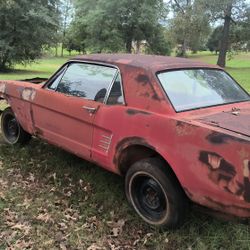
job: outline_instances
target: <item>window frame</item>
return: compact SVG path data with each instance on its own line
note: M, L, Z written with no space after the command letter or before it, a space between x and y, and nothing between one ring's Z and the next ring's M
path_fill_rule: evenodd
M117 71L112 82L109 87L106 94L107 94L104 99L104 102L103 103L108 106L117 106L121 105L126 106L124 95L123 87L122 76L119 70L117 70ZM122 96L123 100L123 103L113 104L114 105L110 104L107 104L108 101L110 97L111 93L112 90L115 83L116 79L120 74L120 79L121 79L120 83Z
M188 70L197 70L201 69L208 70L212 70L221 71L228 75L234 82L235 84L239 86L239 88L243 90L249 97L250 99L250 94L236 81L234 77L232 77L229 73L224 70L220 68L206 67L188 67L186 68L170 69L158 71L155 74L155 76L159 85L166 97L166 98L171 105L175 113L180 113L198 110L221 106L233 104L244 102L249 102L250 100L241 101L226 103L212 105L203 107L193 108L178 111L175 107L166 91L163 86L158 76L160 74L170 72Z
M44 85L43 88L48 89L46 90L57 92L57 88L55 89L53 89L49 88L57 78L58 76L59 78L61 73L62 73L60 81L63 77L65 73L69 66L70 65L74 63L78 63L85 64L94 65L112 68L116 69L116 74L115 72L114 76L107 89L107 91L104 99L103 102L99 102L101 105L101 103L108 106L126 106L123 84L123 78L120 70L118 66L111 64L105 63L101 63L96 61L78 60L70 60L67 62L58 69ZM123 99L123 103L122 104L112 105L108 105L107 102L108 98L109 100L110 94L118 74L120 74L121 82L120 81L121 86L121 90ZM90 101L95 101L90 99L85 98L81 98Z

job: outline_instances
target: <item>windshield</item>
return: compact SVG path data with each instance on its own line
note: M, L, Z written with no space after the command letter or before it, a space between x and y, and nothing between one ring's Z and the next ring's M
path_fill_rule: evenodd
M177 112L182 111L212 106L232 103L250 100L248 94L227 74L223 70L209 69L188 69L186 70L170 71L158 74L158 77L163 87L174 107Z

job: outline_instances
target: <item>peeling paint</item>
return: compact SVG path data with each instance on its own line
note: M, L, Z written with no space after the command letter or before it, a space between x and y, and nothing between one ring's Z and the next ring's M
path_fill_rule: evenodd
M243 200L250 203L250 162L247 158L243 161L242 166L243 182L239 178L239 173L237 173L234 166L218 154L213 152L208 152L202 151L199 158L201 162L202 162L208 166L209 172L208 176L210 180L221 188L225 191L237 196L241 200Z
M247 141L238 137L231 136L227 134L225 134L221 132L213 132L206 137L206 138L210 143L214 144L218 144L218 145L230 143L230 142L235 141L242 143L247 143Z
M136 80L138 83L142 83L142 85L145 85L150 83L150 80L148 76L143 74L141 74L137 76L136 79Z
M177 121L176 124L176 132L178 136L186 136L195 134L196 130L195 132L195 126L194 126L190 124L184 123L186 122Z
M146 115L150 115L150 113L144 111L132 109L127 109L126 113L129 115L139 115L137 114Z
M122 152L123 150L131 145L139 145L144 146L151 149L155 150L155 148L148 143L145 139L138 137L130 137L122 140L118 143L116 147L116 151L115 155L113 159L114 164L117 166L118 166L121 159L122 158L124 158L124 155L123 157Z

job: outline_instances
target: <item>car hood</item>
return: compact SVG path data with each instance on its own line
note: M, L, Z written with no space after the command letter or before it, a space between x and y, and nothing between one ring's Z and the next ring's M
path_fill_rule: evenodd
M230 111L225 111L205 116L201 117L197 119L196 120L202 123L222 128L229 131L236 132L236 133L250 137L250 108L244 109L238 109L234 108Z

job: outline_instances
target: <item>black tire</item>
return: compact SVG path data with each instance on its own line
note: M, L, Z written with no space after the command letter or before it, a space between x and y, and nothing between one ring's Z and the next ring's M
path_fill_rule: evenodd
M31 135L25 131L23 129L20 125L15 116L11 108L9 107L3 111L1 118L1 128L3 137L6 142L7 143L11 145L20 144L22 145L27 143L30 141L31 137Z
M141 216L143 220L152 225L165 228L176 228L183 224L188 208L188 200L176 178L165 162L157 158L151 158L147 159L144 159L133 164L126 173L125 186L125 190L128 201L132 204L137 213Z

